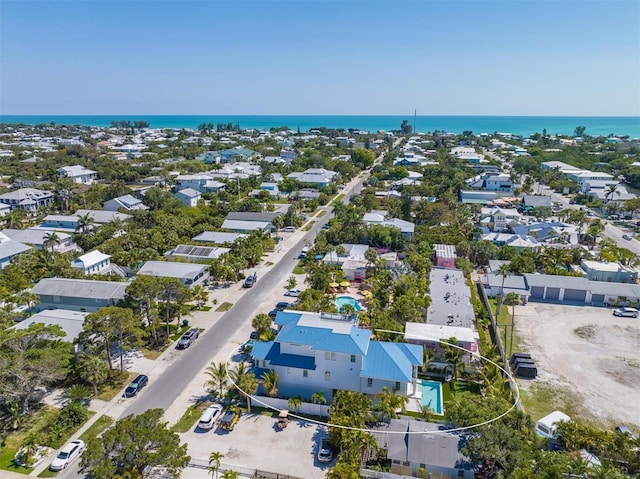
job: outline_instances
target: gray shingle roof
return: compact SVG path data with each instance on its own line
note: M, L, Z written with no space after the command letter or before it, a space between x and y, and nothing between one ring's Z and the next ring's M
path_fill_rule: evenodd
M139 269L138 274L143 275L147 275L159 277L170 277L182 279L191 279L202 271L208 269L208 265L190 263L186 263L163 261L148 261Z
M39 295L47 295L65 297L103 299L124 299L126 287L129 283L123 282L99 281L80 279L50 278L44 278L31 289L33 293Z

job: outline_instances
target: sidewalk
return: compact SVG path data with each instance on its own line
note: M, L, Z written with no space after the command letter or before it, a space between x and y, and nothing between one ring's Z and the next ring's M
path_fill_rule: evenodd
M292 248L307 233L305 226L329 215L333 208L331 204L337 196L350 194L360 178L359 174L354 178L328 202L326 206L318 208L295 233L283 233L284 239L276 245L274 251L264 256L259 264L251 270L256 272L258 280ZM213 308L208 311L193 310L187 318L192 326L206 330L215 325L225 312L217 312L216 308L226 302L234 304L241 298L246 290L242 288L242 280L229 286L209 288L209 299L205 305ZM181 351L178 351L171 345L154 360L147 359L138 351L129 352L125 357L125 370L145 374L152 380L160 376L172 363L180 358ZM206 392L204 384L208 378L203 369L183 392L165 412L163 419L174 425L182 416L187 408ZM97 401L89 409L97 413L83 425L69 440L77 439L104 414L118 420L126 408L126 403L121 396L125 388L107 402ZM230 354L237 350L239 346L247 340L252 329L250 321L244 321L224 350L220 351L212 360L216 362L226 361ZM57 449L28 475L36 476L47 468L57 453ZM57 407L61 406L61 391L55 391L47 397L46 402ZM273 290L277 296L280 286L284 291L285 280ZM21 474L15 474L2 471L17 477L26 477ZM272 297L268 297L263 303L272 302ZM212 300L216 300L215 306Z

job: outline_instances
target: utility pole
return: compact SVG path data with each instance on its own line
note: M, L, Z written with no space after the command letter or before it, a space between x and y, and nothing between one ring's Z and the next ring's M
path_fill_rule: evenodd
M416 123L417 109L414 109L414 120L413 129L413 133L416 134Z

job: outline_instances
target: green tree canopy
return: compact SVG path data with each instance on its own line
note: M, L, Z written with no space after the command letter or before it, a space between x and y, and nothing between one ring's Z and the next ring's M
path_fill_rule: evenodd
M100 438L91 438L88 442L86 451L83 455L80 468L81 472L89 474L95 479L113 479L116 475L131 474L137 474L140 478L146 467L163 466L167 468L167 473L172 477L179 478L181 470L188 465L190 458L187 454L187 444L181 444L178 434L169 430L166 422L161 421L163 409L151 409L140 415L130 415L116 422L114 426L106 430Z

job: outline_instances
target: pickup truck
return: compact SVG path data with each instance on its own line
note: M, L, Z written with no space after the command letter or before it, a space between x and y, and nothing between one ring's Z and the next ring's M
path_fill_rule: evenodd
M219 422L219 427L225 430L232 431L240 416L240 411L238 410L228 409L221 418Z

